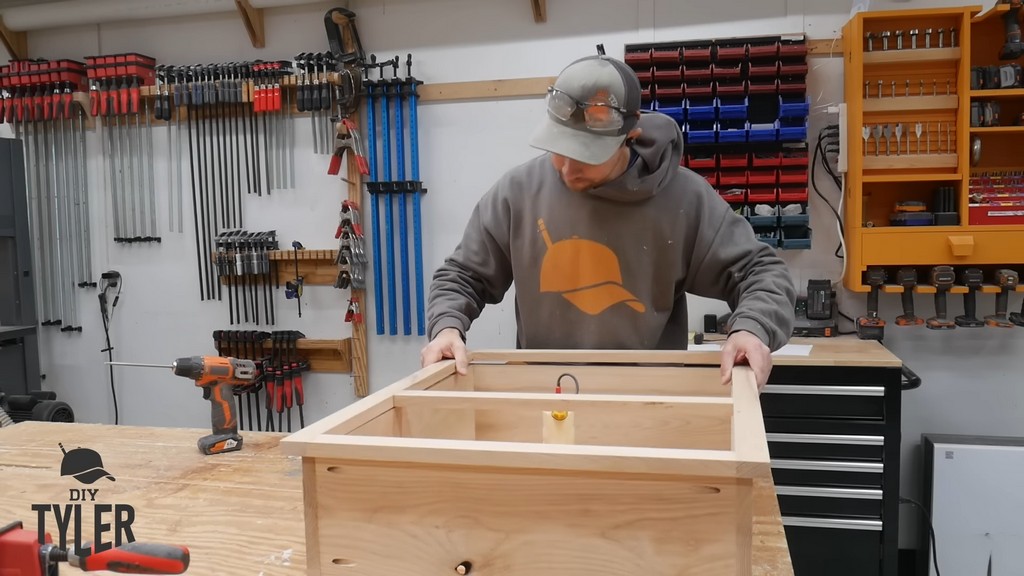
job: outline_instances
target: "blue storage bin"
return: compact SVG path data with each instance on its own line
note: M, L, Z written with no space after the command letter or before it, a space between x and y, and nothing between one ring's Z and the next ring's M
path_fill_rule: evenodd
M778 122L778 139L781 141L803 141L807 139L807 120L800 120L798 121L782 121Z
M778 121L770 124L748 124L748 137L750 142L757 142L774 141L778 140Z
M708 143L712 143L716 142L716 137L717 133L715 123L701 122L694 122L691 115L690 120L687 124L686 138L687 142L693 144Z
M768 216L756 214L753 206L746 206L746 218L753 228L776 228L779 224L779 207L776 205L774 214Z
M766 244L776 249L779 246L778 231L777 229L775 230L767 231L767 230L763 232L757 231L757 240Z
M657 111L672 117L678 123L684 123L687 119L686 108L682 106L665 106L663 107L659 105Z
M686 111L688 121L713 121L717 119L716 114L715 99L702 99L687 99L686 103L687 113Z
M746 97L742 98L726 98L716 98L716 105L719 110L719 118L723 120L747 120L748 101Z
M809 226L809 214L803 213L805 214L791 215L781 215L779 221L782 226Z
M716 126L718 133L718 141L724 143L733 143L746 142L748 138L745 122L739 122L733 121L731 122L721 122Z
M779 246L783 249L811 249L811 229L806 226L793 226L791 227L784 227L780 228L781 236L780 234Z
M790 96L782 95L780 99L779 115L780 119L804 119L808 116L810 107L809 100L806 96Z

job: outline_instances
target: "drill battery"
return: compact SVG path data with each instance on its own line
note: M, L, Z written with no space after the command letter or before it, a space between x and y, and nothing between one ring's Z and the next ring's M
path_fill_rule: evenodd
M975 66L971 68L971 90L979 90L1015 88L1024 86L1024 76L1021 65L1014 63L1008 64L984 66Z

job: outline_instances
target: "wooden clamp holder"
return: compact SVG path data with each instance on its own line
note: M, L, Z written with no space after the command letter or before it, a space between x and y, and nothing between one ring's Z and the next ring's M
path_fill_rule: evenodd
M307 570L310 575L340 574L339 566L357 566L360 575L469 573L469 566L505 576L644 574L751 574L753 562L753 486L771 480L769 450L753 372L747 367L735 367L731 386L720 384L720 353L697 351L606 352L578 351L497 351L471 353L468 376L457 375L453 360L433 364L281 440L284 453L303 457ZM563 410L567 417L553 424L546 421ZM577 391L565 374L571 374L580 385ZM553 393L558 380L564 393Z
M305 358L309 362L309 372L349 373L352 371L351 338L338 340L328 339L312 339L300 338L295 343L298 356ZM264 349L269 350L274 343L270 340L266 340L263 345Z
M280 250L267 252L269 259L274 262L275 284L285 285L284 283L293 280L295 276L295 269L294 258L298 258L298 275L303 277L303 285L326 285L333 286L337 278L339 270L335 262L339 251L335 249L325 250L315 250L305 249L296 251L292 250Z

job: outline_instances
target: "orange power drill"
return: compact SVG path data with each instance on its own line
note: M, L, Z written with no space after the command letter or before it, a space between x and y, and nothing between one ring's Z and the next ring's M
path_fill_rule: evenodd
M234 387L254 385L257 375L256 364L251 360L217 356L190 356L176 359L171 366L165 365L107 362L114 365L171 368L176 375L196 380L196 386L203 388L203 397L211 402L212 418L212 433L199 439L198 446L203 454L209 455L240 450L244 441L238 431L238 421L233 392Z

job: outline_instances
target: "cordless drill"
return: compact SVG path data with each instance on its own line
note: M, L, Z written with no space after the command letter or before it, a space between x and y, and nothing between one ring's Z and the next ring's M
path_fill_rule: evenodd
M46 532L43 544L39 542L39 536L35 530L25 530L20 520L0 527L0 574L7 576L57 576L59 564L64 562L83 571L108 571L131 574L182 574L187 570L190 560L190 553L187 547L151 543L129 542L103 551L81 556L77 555L75 550L66 550L54 545L50 534Z
M901 297L903 309L903 314L897 317L895 321L898 326L910 326L923 324L924 320L915 314L913 289L917 284L917 272L915 268L899 268L897 275L897 284L901 285L904 289Z
M954 320L957 326L964 327L981 327L986 324L976 317L976 297L977 291L983 286L983 273L981 269L977 268L967 268L961 274L961 283L967 287L968 292L964 294L964 314L956 317Z
M1022 43L1021 28L1019 21L1019 16L1022 6L1022 0L1002 0L1001 3L1009 5L1009 9L1004 15L1004 25L1006 36L1005 42L999 53L1000 60L1015 60L1024 54L1024 43Z
M881 286L885 283L887 277L884 268L872 267L865 272L865 283L871 288L868 296L867 315L857 318L857 336L861 339L883 340L885 321L878 316L878 297Z
M955 273L953 267L946 265L935 266L931 269L930 278L931 284L935 286L936 290L935 297L935 316L926 320L926 326L931 329L940 330L947 330L956 328L956 323L947 319L947 292L953 287L955 280Z
M256 381L257 372L255 364L252 360L215 356L193 356L176 359L172 365L174 374L195 380L197 386L203 388L203 398L211 402L212 433L199 439L198 446L202 453L208 455L240 450L244 441L238 431L238 421L234 399L234 387L251 385Z
M1010 291L1014 291L1019 283L1019 276L1016 271L1008 269L1000 269L995 271L994 277L996 286L1000 287L1000 291L996 296L996 306L995 313L985 317L985 321L988 326L997 327L1012 327L1015 325L1007 318L1008 300Z

